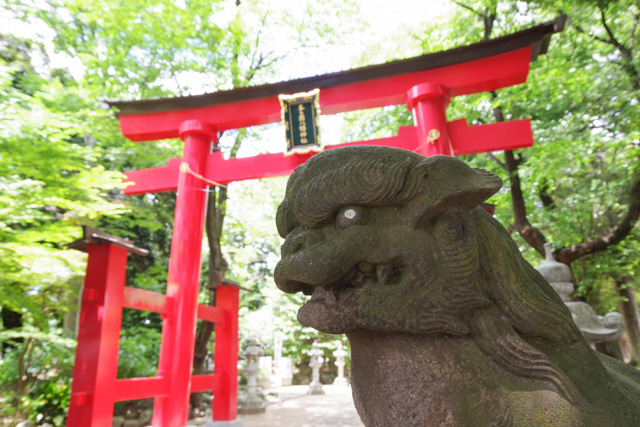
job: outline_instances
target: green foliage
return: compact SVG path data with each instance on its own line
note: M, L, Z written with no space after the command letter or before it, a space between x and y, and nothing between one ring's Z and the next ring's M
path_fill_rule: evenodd
M159 354L161 338L161 333L158 328L138 326L130 326L122 331L120 341L120 346L118 356L118 378L147 377L155 376ZM146 322L142 321L143 324L149 325L151 321Z
M2 405L2 414L5 419L31 418L34 422L63 425L68 399L75 341L62 338L62 323L68 312L73 312L79 286L84 274L86 256L78 252L67 250L65 246L79 236L79 224L95 224L101 217L119 215L128 208L110 195L122 189L122 175L100 164L102 153L95 149L91 124L107 117L104 111L96 110L88 93L59 73L43 70L36 71L32 63L34 58L45 55L40 44L15 37L2 36L0 40L0 168L0 300L0 311L13 313L19 322L6 329L0 324L0 341L4 348L0 378L0 399L9 405Z
M223 68L226 50L219 48L225 37L224 29L219 26L217 16L223 12L224 3L220 1L209 1L191 0L181 5L174 1L157 0L140 4L135 2L103 0L82 1L70 0L53 1L48 9L36 7L30 12L54 30L56 47L62 51L79 58L85 67L85 84L100 86L103 97L121 96L128 92L146 97L168 95L165 82L175 79L177 74L189 71L202 72L208 67Z
M0 331L0 342L4 347L4 354L0 363L0 415L4 420L18 422L22 419L28 418L39 424L47 422L57 426L63 426L69 401L71 374L74 360L75 346L74 340L61 338L59 330L52 330L48 333L44 333L32 327L26 326L21 331L11 330Z
M32 394L35 398L31 401L28 397L23 400L25 406L29 407L31 415L31 421L40 424L48 423L57 426L63 426L67 415L71 390L69 377L58 378L58 381L49 381L39 384L34 390Z
M413 126L413 116L406 106L391 106L387 107L351 112L344 115L343 131L345 135L345 141L340 142L352 142L362 140L383 138L397 135L400 126Z
M66 72L32 65L47 57L42 44L11 36L1 36L0 42L0 250L0 311L15 313L18 323L4 330L0 324L0 341L5 347L1 368L0 399L4 418L17 421L29 417L35 422L64 425L73 360L73 341L61 339L64 325L66 334L72 337L78 291L83 279L87 259L84 254L66 249L66 245L79 237L81 224L94 225L127 223L125 236L149 230L160 236L160 255L165 251L166 241L149 211L164 209L151 201L149 208L127 213L133 204L121 197L123 167L134 168L129 156L139 154L135 162L143 167L158 166L176 152L174 143L162 143L153 155L140 155L142 150L122 137L116 120L111 112L100 109L97 100L102 95L100 87L74 80ZM152 268L156 263L155 256L149 264ZM149 365L138 361L137 368Z
M3 14L31 26L29 38L0 35L0 219L0 308L18 320L0 332L0 339L17 347L7 349L2 364L3 397L13 399L12 414L58 425L68 400L63 398L71 374L40 376L40 382L24 383L15 374L26 366L25 354L30 355L28 366L35 372L49 365L44 355L54 354L52 337L71 336L87 256L64 247L79 236L81 223L130 239L150 251L149 257L129 256L127 285L164 293L173 224L175 193L122 197L122 171L164 166L169 158L181 156L182 141L172 140L135 144L122 137L115 115L100 106L104 98L132 98L182 95L230 88L287 76L287 72L275 76L272 65L286 61L293 50L315 46L318 35L328 42L338 41L358 20L336 29L330 22L336 14L352 14L356 5L328 0L312 3L275 6L258 0L237 2L188 0L183 2L156 0L147 2L53 0L2 3ZM262 288L269 285L279 242L272 227L246 227L246 223L232 221L227 241L229 252L236 251L235 274L253 292L243 295L243 303L249 310L259 310L268 304ZM118 377L153 376L156 370L160 340L161 320L156 314L124 310ZM260 189L250 189L240 197L252 197L252 192L271 191L271 183ZM274 210L274 200L264 201L264 209Z
M626 42L630 40L634 16L640 12L636 3L620 1L604 3L592 2L550 2L518 4L518 15L506 15L499 2L494 36L522 21L519 16L526 16L525 22L540 21L556 16L559 9L568 14L569 20L564 32L554 35L547 53L531 64L531 71L526 85L499 90L495 98L479 95L454 100L449 110L451 118L468 117L477 123L493 122L493 108L500 107L507 120L531 118L535 142L532 148L518 152L520 176L529 220L559 249L604 236L618 225L628 210L629 191L638 173L640 146L638 142L638 91L619 48L596 39L608 37L602 22L601 5L613 35ZM603 312L616 309L618 302L614 287L614 279L624 274L633 276L638 273L637 229L625 241L605 252L580 259L572 264L579 288L578 292ZM506 225L513 222L510 191L502 191L492 200L498 205L497 216ZM505 177L504 171L484 155L478 155L469 160L478 166L488 168ZM519 239L521 248L534 264L541 258ZM482 11L479 1L473 7ZM466 19L478 19L468 13Z
M457 1L456 13L427 27L420 36L423 53L440 51L511 33L526 27L555 18L562 12L569 15L565 30L552 36L548 51L534 61L526 84L502 89L493 94L486 93L454 98L447 110L449 121L465 117L471 125L496 122L494 109L500 108L505 120L531 119L535 143L532 148L517 151L518 172L529 221L542 232L557 250L608 235L623 219L629 208L630 190L640 171L639 102L637 19L640 14L640 6L632 1L599 2L595 1L570 2L566 1L514 2L490 0ZM619 299L615 296L614 282L617 277L638 275L638 232L636 228L621 244L609 248L607 252L581 258L572 264L579 288L578 293L602 312L616 308ZM403 106L367 112L360 112L347 119L350 140L396 134L398 126L411 123ZM504 178L505 188L489 201L497 205L496 216L507 228L513 223L512 196L502 154L497 152L464 157L475 166L491 170ZM512 233L527 258L535 265L541 261L540 256L516 233Z
M298 309L308 297L298 294L285 294L276 288L273 279L273 270L278 260L279 247L281 243L275 225L275 214L277 206L284 197L286 178L273 178L251 182L235 183L230 190L228 205L227 231L224 236L225 249L226 255L230 261L234 280L238 280L248 291L241 290L240 319L239 325L241 341L245 343L251 338L256 338L263 346L267 355L273 356L273 341L276 335L283 336L283 357L290 357L292 364L299 372L296 376L297 381L308 381L310 376L308 352L314 340L318 340L325 353L325 366L330 373L335 372L335 359L332 354L337 348L337 341L341 339L346 342L346 338L322 333L299 324L296 317Z

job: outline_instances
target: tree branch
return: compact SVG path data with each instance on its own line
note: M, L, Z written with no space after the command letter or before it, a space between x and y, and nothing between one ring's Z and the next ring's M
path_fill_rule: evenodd
M247 83L255 74L255 72L259 70L262 62L264 58L262 54L257 64L255 62L256 55L258 54L262 32L266 25L266 21L270 11L268 8L261 20L261 24L256 36L255 44L252 55L249 68L250 72L248 74Z
M509 228L518 232L523 239L541 255L545 256L544 244L547 240L538 228L532 226L527 217L526 207L525 203L518 171L519 163L512 150L508 150L504 152L505 154L505 160L504 165L507 172L510 185L514 222ZM501 106L498 106L493 109L496 122L500 122L504 121L504 117ZM492 91L491 94L493 102L497 99L496 91Z
M619 243L629 235L640 217L640 176L636 173L630 192L630 200L628 209L623 219L604 236L576 244L566 248L561 249L555 254L558 261L569 264L577 259L586 255L603 251L610 247Z
M622 66L629 77L634 90L640 90L640 73L634 65L633 58L633 53L631 48L623 45L615 36L611 28L606 21L606 13L602 6L598 6L600 11L600 20L609 38L605 38L594 35L587 32L579 26L574 24L574 26L579 32L587 35L595 40L614 46L621 54L623 61ZM635 22L632 34L635 32Z
M600 4L599 7L601 14L601 21L613 45L618 49L621 54L624 61L623 66L624 69L627 73L631 81L633 89L637 91L640 90L640 74L636 68L633 61L633 53L631 49L621 44L615 37L611 29L606 21L605 11Z
M452 1L461 7L466 9L477 15L481 16L483 19L487 17L481 13L477 11L471 7L456 0L454 0Z
M510 185L514 223L509 227L518 232L521 237L543 257L545 253L544 248L544 243L546 243L546 239L542 233L538 228L532 226L527 217L526 206L525 204L518 171L518 163L511 149L505 152L505 162L507 169Z
M574 25L574 27L579 33L584 34L588 36L597 41L599 41L608 44L612 44L612 42L608 39L603 38L588 32L578 25Z
M492 31L495 20L497 16L495 9L491 10L487 6L484 13L480 12L469 6L456 0L452 1L463 8L468 10L482 18L484 26L484 40L489 39Z
M504 162L503 162L498 158L496 156L489 152L486 152L485 155L495 162L499 167L506 171L507 169L507 168Z
M496 10L490 10L487 6L485 15L480 15L483 17L484 29L484 39L486 40L490 39L491 34L495 20L497 16Z
M35 340L34 338L29 338L24 342L24 346L20 353L17 361L19 377L17 383L16 397L24 395L27 389L29 376L28 371L30 359L30 355L32 354L33 344Z
M263 60L262 65L261 63L262 68L267 68L269 67L276 62L281 60L287 57L293 51L288 51L281 55L268 60L269 61L263 62L268 59L268 55L263 58Z
M609 37L610 43L620 50L626 49L626 47L624 46L617 40L608 24L607 25L605 11L601 5L598 6L600 13L600 20L606 32Z

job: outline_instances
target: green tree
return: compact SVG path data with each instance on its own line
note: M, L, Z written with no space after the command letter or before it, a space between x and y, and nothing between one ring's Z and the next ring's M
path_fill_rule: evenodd
M2 285L7 322L16 317L20 325L45 329L55 338L60 336L64 313L71 320L81 282L84 256L64 250L64 244L79 236L78 224L91 224L114 234L131 239L151 251L148 257L130 256L127 284L162 292L165 285L174 208L174 194L157 194L124 198L120 192L120 171L163 166L170 157L181 156L181 142L173 140L138 145L122 138L115 116L99 107L104 98L126 99L181 95L225 89L277 79L274 66L287 59L289 53L312 46L318 36L337 41L352 25L332 29L324 18L354 9L351 5L329 0L288 7L268 5L260 1L215 2L158 0L142 4L134 2L55 0L44 2L8 2L2 8L17 19L52 32L54 45L43 44L38 54L47 72L34 72L29 55L33 40L20 41L29 49L6 48L3 53L20 72L2 73L3 107L21 108L5 118L21 117L24 128L19 130L9 120L3 121L14 136L2 136L3 152L20 153L24 158L7 158L6 170L23 161L34 173L18 185L9 180L15 176L2 174L4 194L2 214L11 219L0 231L15 236L2 250L13 253L2 259L4 275ZM119 359L119 376L147 375L140 369L155 365L160 317L125 309L123 321L123 348L138 349ZM207 225L210 247L210 262L203 268L210 274L204 284L216 283L225 270L220 240L226 210L227 188L215 188L212 194ZM55 273L45 281L47 271L32 269L16 250L16 242L23 243L25 251L49 250L40 257L48 260L59 259L59 264L49 266ZM241 131L224 137L218 147L233 155L243 141L256 140L251 131ZM252 286L258 288L268 283L269 275L262 260L251 261ZM60 192L54 202L38 207L39 187ZM51 70L49 54L65 58L67 69ZM45 158L64 171L67 181L57 180ZM260 241L252 245L267 256L276 246ZM42 147L41 152L23 144L23 135L28 135ZM29 338L16 350L34 348ZM246 302L253 307L259 307L262 297ZM211 301L215 298L205 290L202 299ZM40 411L24 405L19 411ZM273 30L286 40L274 40ZM29 216L30 209L43 217ZM22 288L14 286L19 278ZM22 344L11 338L12 345ZM59 271L68 271L62 278Z
M448 109L449 120L465 117L473 124L531 118L535 144L529 149L469 156L465 159L476 166L492 170L505 179L505 189L492 198L497 205L497 217L509 229L530 261L538 263L546 241L552 242L556 259L572 266L579 288L577 293L603 312L617 308L619 297L614 286L620 277L634 278L638 271L638 231L636 227L640 211L638 108L638 29L639 5L633 1L547 1L513 2L493 0L458 0L455 14L431 25L420 35L413 34L411 40L422 40L422 51L426 54L508 34L567 13L568 18L564 31L553 36L547 53L531 63L531 70L526 84L489 93L454 98ZM362 127L371 135L395 133L398 126L411 124L411 118L404 106L365 113L371 121L361 126L363 114L357 116L355 128ZM366 137L362 132L352 132L357 140ZM634 281L624 279L627 287Z
M65 244L73 240L81 223L95 223L102 215L118 215L125 208L108 194L121 188L122 175L96 164L99 155L87 141L88 130L86 118L98 114L85 101L82 89L69 80L63 70L35 70L33 58L46 55L39 43L3 34L0 39L0 169L0 306L3 321L0 327L0 337L4 355L1 365L0 393L7 404L0 408L3 417L23 417L28 409L39 411L45 403L33 397L44 390L56 390L68 394L69 369L73 356L73 341L60 338L62 321L68 308L67 302L82 279L84 256L66 249ZM60 361L58 373L53 373L52 367Z
M549 52L532 65L532 71L525 91L513 88L491 95L491 109L485 112L486 120L498 120L532 117L536 143L532 149L505 153L504 161L493 158L508 178L512 213L503 217L525 242L540 254L544 253L542 245L548 240L554 242L556 259L572 266L579 285L579 293L604 310L618 306L614 283L622 276L633 276L637 270L638 249L636 224L640 213L640 192L638 126L638 101L637 22L640 10L636 2L549 2L511 5L486 2L463 5L488 28L507 27L503 23L546 19L563 11L569 16L563 33L554 36Z

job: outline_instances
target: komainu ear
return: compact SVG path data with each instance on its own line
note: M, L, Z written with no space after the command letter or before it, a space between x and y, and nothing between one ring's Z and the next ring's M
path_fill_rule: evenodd
M502 181L497 175L485 170L472 168L460 160L450 156L434 156L424 160L417 167L423 170L423 181L421 193L410 202L410 207L411 222L414 227L431 218L440 212L456 210L468 211L479 205L502 188Z

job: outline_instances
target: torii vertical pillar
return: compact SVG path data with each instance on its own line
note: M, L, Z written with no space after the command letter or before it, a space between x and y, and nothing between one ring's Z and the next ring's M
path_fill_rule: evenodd
M117 362L127 259L128 250L115 244L102 244L94 242L87 245L85 249L89 256L82 299L80 318L81 327L78 333L78 342L73 372L73 379L69 413L66 425L72 427L80 426L103 427L112 426L113 396L115 392L115 381L117 373Z
M168 396L156 398L154 406L153 425L160 427L173 427L187 425L190 387L195 339L196 311L201 265L201 251L207 199L207 183L195 175L204 175L212 142L217 144L217 132L208 123L197 120L187 120L180 125L179 136L184 142L184 147L178 182L174 227L171 246L166 297L168 308L163 327L163 336L160 353L158 376L167 378L169 382Z
M424 83L412 87L407 94L407 105L410 111L412 111L417 129L419 145L417 151L427 157L440 154L450 156L454 155L446 117L446 108L450 102L449 88L437 83Z

